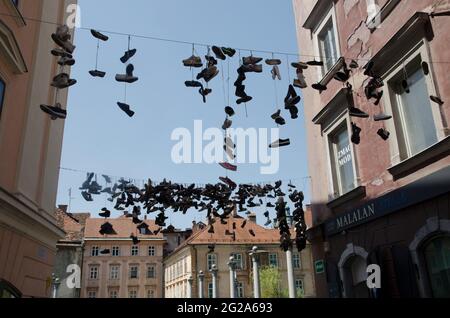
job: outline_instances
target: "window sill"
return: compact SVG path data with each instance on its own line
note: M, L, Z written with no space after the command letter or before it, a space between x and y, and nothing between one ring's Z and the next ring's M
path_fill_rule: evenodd
M344 57L340 57L337 61L328 71L323 77L321 81L319 83L322 85L327 86L329 83L334 77L337 72L343 68L345 63L345 59Z
M430 147L418 154L400 163L395 165L388 169L388 170L394 178L395 181L417 171L432 163L437 161L450 154L450 136L448 136L442 140L434 145Z
M12 0L3 0L3 1L5 5L12 13L11 18L14 19L18 26L21 27L26 26L26 22L22 15L20 11L13 2Z
M339 197L328 202L327 205L330 209L334 209L354 200L358 199L363 198L366 196L366 187L362 186L359 186L343 195Z
M379 24L377 23L381 23L380 24L384 21L400 2L400 0L389 0L383 7L377 15L371 19L366 23L367 27L373 32L374 31L378 28Z

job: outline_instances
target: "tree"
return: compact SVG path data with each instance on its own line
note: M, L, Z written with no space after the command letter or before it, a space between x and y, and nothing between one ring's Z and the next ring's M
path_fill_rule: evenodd
M286 289L282 289L281 284L281 275L277 267L265 267L260 270L261 294L262 298L288 298L288 292Z

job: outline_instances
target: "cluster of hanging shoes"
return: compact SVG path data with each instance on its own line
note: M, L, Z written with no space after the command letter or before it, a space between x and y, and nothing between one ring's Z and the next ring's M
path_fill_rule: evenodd
M56 88L55 101L54 105L41 104L40 107L42 111L49 115L52 120L61 119L65 119L67 116L67 112L58 101L59 90L68 88L76 84L76 80L70 78L69 74L64 71L66 66L70 67L75 64L75 60L72 55L76 47L71 42L71 36L69 28L65 26L58 26L56 32L51 35L52 39L59 47L52 50L51 54L58 58L57 64L60 66L60 73L55 76L52 81L51 86Z

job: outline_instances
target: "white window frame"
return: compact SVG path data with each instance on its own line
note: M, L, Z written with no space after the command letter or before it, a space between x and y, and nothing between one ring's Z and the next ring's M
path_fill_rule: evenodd
M90 265L89 268L89 279L92 280L98 280L100 275L100 266L98 265Z
M121 255L120 246L113 246L112 249L112 253L111 255L115 257L119 257Z
M156 265L154 264L148 264L147 267L147 279L155 279L156 277ZM150 269L152 268L153 270L153 275L149 275L150 273Z
M329 197L336 199L336 198L346 194L342 190L341 184L338 178L338 171L334 172L335 167L333 167L334 158L332 157L331 146L331 136L335 134L336 132L343 124L346 121L347 130L349 135L349 142L351 150L351 154L353 159L353 165L354 183L356 189L360 184L360 179L358 169L358 161L356 156L355 145L351 142L352 130L352 125L351 127L352 120L346 108L344 112L336 118L334 122L323 132L325 142L326 152L328 160L329 191ZM336 193L338 194L336 197Z
M218 255L215 253L211 253L207 254L207 269L208 271L212 269L212 265L214 265L218 266L217 262L218 260ZM211 257L213 257L214 260L212 262L210 258Z
M296 269L301 269L302 266L301 255L300 253L294 253L293 256L293 268Z
M208 296L208 298L211 298L209 299L213 298L214 289L213 287L213 283L211 282L209 282L207 286Z
M244 270L244 261L242 253L232 253L231 255L233 258L235 262L235 263L239 265L236 268L236 270ZM235 257L238 256L238 258ZM237 263L236 262L237 260Z
M280 264L279 265L279 261L278 254L276 253L269 253L268 259L269 261L269 266L273 267L278 268ZM272 264L271 259L274 255L276 260L276 264L275 266Z
M321 56L321 53L318 36L324 28L328 21L331 19L333 24L333 29L336 41L335 46L336 44L336 55L337 59L336 62L338 61L341 55L340 48L340 44L338 28L336 14L335 6L333 3L328 12L321 21L316 27L313 32L313 37L314 55L318 57ZM317 81L321 81L324 77L330 70L326 70L324 73L324 67L319 67L317 75L318 75ZM319 59L323 60L323 57Z
M99 256L99 246L92 246L91 249L91 257L95 257Z
M138 290L136 288L132 288L128 290L128 298L133 299L137 299L138 297ZM133 298L132 296L133 293Z
M109 293L109 298L113 299L117 299L119 295L119 294L118 290L110 290Z
M132 255L130 256L139 256L139 246L133 245L131 248L130 254Z
M111 266L110 264L110 268L109 279L112 280L119 280L120 278L120 265L116 264L112 264Z
M412 48L409 52L405 54L404 58L400 60L384 74L383 79L386 84L386 91L383 97L383 103L385 108L385 112L394 115L394 106L391 99L394 93L388 83L401 72L403 72L403 68L420 56L421 60L428 63L430 69L430 73L428 76L424 75L429 95L437 95L435 83L433 77L433 65L430 60L428 43L426 40L422 40ZM402 160L401 145L403 142L407 149L409 146L408 142L402 139L397 133L396 126L397 118L392 118L394 119L386 122L386 128L392 134L389 140L389 144L391 155L391 165L394 166L402 162L410 159L418 155L418 154L411 156L409 148L407 150L406 157ZM438 142L442 141L445 137L445 129L443 125L441 111L439 105L430 101L430 103L437 135ZM400 117L402 127L399 128L404 131L404 122ZM399 97L398 95L394 98L399 102ZM429 148L425 148L422 152L426 151Z
M244 286L245 286L243 282L237 282L236 285L237 294L236 295L237 298L244 298L245 296L245 291Z
M139 265L137 265L133 264L135 265L130 265L129 268L129 279L139 279ZM133 268L136 268L136 277L132 277Z
M148 256L150 256L151 257L156 256L156 247L152 245L150 246L148 246Z
M146 295L147 293L147 298L152 299L150 298L155 298L155 294L156 294L154 289L148 289Z
M88 290L87 293L87 298L92 299L98 298L97 297L97 291L93 290Z
M298 293L299 288L297 288L297 283L300 282L301 282L301 284L302 288L300 289L302 293L303 296L305 294L305 290L304 279L302 278L298 278L296 279L295 280L295 285L296 293ZM298 298L301 295L297 295Z

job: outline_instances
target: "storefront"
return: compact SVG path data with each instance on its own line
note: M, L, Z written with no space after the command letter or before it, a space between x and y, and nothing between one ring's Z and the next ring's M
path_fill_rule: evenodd
M322 225L321 234L325 251L324 256L326 270L320 275L326 275L326 279L329 297L365 298L370 297L382 298L409 297L450 297L450 166L408 185L365 203L359 207L337 215ZM378 264L381 269L381 289L369 290L366 283L367 277L367 268L368 264Z

